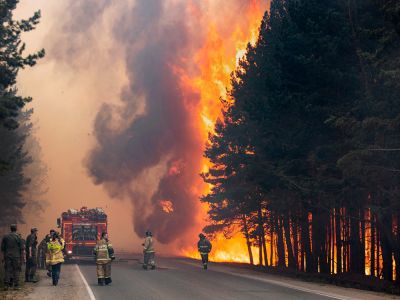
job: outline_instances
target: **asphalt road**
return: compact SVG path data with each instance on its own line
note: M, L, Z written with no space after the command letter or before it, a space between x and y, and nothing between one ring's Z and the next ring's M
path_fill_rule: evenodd
M240 299L279 299L283 300L290 299L357 299L350 297L346 297L320 290L317 284L315 288L293 285L289 282L281 282L274 276L264 278L261 274L248 270L238 270L233 268L211 264L208 270L203 270L199 262L182 259L164 258L157 261L158 266L157 270L143 270L140 261L134 260L114 263L112 267L112 286L97 286L95 265L85 264L80 264L79 267L94 295L96 300L121 299L152 299L173 300L187 299L191 300L204 299L225 299L229 300Z

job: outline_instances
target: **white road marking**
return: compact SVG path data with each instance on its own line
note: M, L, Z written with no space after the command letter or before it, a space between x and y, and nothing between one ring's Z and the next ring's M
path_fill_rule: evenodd
M228 271L219 269L215 270L214 271L228 274L244 278L256 280L284 287L291 289L322 296L334 299L341 300L360 300L357 298L353 298L339 295L335 294L322 292L320 291L302 287L283 282L277 280L269 279L257 276L251 275L242 274ZM199 266L199 264L197 264L190 262L186 261L182 261L183 263L195 266Z
M90 300L96 300L96 299L92 290L88 284L85 278L80 269L78 264L74 265L77 267L78 273L79 273L84 284L88 293Z

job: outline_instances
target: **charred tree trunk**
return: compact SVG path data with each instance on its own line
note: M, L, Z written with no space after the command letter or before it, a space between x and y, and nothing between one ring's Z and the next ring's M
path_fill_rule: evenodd
M274 258L274 228L275 224L272 223L270 226L270 266L274 266L275 261Z
M365 275L365 266L366 262L365 251L366 247L365 230L365 212L363 208L361 210L360 208L360 213L361 231L361 251L360 256L361 262L361 274Z
M286 244L288 256L288 266L289 268L294 269L296 268L296 264L294 259L293 250L291 239L290 229L289 218L287 214L286 213L283 217L283 219L285 235Z
M380 226L380 241L382 250L383 268L383 277L385 280L392 281L393 279L393 271L392 252L393 254L392 247L392 217L390 212L386 212L387 208L386 210L382 215L381 220L379 220Z
M337 270L337 274L343 273L342 272L342 249L341 230L341 224L340 211L340 207L336 207L335 212L335 220L336 240L336 258Z
M351 208L349 209L350 216L350 260L349 271L352 273L361 274L361 245L360 236L359 217L359 213L357 209Z
M282 226L281 217L277 217L277 222L276 220L277 227L277 231L276 229L277 235L277 243L278 261L278 267L284 267L286 266L285 261L285 252L283 238Z
M246 215L243 215L242 219L244 232L246 240L247 247L249 256L250 264L253 265L254 265L253 253L252 253L250 240L248 228L247 222Z
M258 211L258 215L259 229L261 240L263 253L264 261L264 265L267 266L268 266L267 254L265 236L264 223L263 218L261 205L260 204Z
M374 215L371 211L370 216L371 235L371 248L370 267L370 274L373 276L375 276L375 246L376 248L375 241L375 234L376 236L375 226Z
M395 269L396 277L396 282L399 283L400 283L400 232L399 228L400 224L400 213L398 213L397 216L397 223L396 242L396 246L394 250L395 255L396 271Z
M314 259L313 255L311 251L310 236L308 213L305 211L303 215L303 219L301 225L302 226L301 233L301 239L302 251L305 255L305 261L304 266L306 271L310 273L315 272L317 272L316 264L314 264Z
M258 240L259 256L259 266L262 266L263 264L262 246L262 238L260 234L258 234Z
M313 248L314 262L316 266L319 266L319 271L322 273L327 274L329 270L328 269L326 248L326 220L328 216L323 212L316 210L313 212L312 225L312 236Z
M299 263L298 260L299 256L298 239L298 232L297 221L296 223L294 219L292 219L292 228L294 243L294 255L296 268L298 271L299 267Z

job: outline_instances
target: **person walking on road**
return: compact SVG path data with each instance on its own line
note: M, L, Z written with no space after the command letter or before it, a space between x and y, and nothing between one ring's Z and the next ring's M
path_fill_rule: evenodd
M111 275L111 261L115 259L113 247L112 246L108 239L108 234L105 232L103 232L100 240L98 240L96 245L93 251L94 251L96 258L98 285L105 286L103 285L108 285L112 282Z
M38 245L37 238L37 228L32 228L31 230L31 234L27 236L25 244L26 254L26 261L25 278L25 282L31 282L35 283L39 280L36 279L37 257L37 243Z
M52 277L51 270L52 269L50 264L48 262L50 258L50 252L48 248L48 243L51 241L52 237L55 232L55 230L53 229L51 229L49 234L47 235L46 236L46 244L45 261L47 271L47 275L48 277Z
M54 286L57 286L60 276L61 269L61 265L64 261L64 257L63 250L65 246L65 241L61 238L57 232L54 232L47 246L49 252L48 253L48 259L46 263L51 266L51 270L52 282Z
M201 256L202 261L204 270L205 269L207 269L208 265L208 256L211 251L212 247L212 245L211 243L202 232L199 235L200 240L198 242L198 250Z
M154 244L152 236L152 233L149 231L146 232L146 237L144 243L142 244L144 248L143 250L144 256L144 262L143 267L146 271L149 265L153 271L154 270L156 266L155 265L155 255Z
M2 240L1 247L1 251L3 254L3 258L5 271L4 284L4 289L7 290L12 287L16 290L20 289L19 284L19 278L23 261L24 243L21 237L17 232L17 225L13 223L10 227L10 233L5 236Z

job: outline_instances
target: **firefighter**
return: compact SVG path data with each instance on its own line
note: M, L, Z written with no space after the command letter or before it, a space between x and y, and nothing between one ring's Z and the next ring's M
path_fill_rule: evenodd
M48 253L48 258L46 261L47 265L51 265L51 273L52 281L54 286L57 286L60 276L61 269L61 265L64 261L64 257L63 250L65 246L65 241L61 238L57 232L54 232L48 244L47 243Z
M155 256L154 243L152 237L152 233L149 231L148 231L144 234L146 234L145 242L142 244L144 248L143 250L144 256L144 262L143 267L146 271L149 265L153 271L155 268Z
M37 238L37 228L32 228L31 230L31 234L27 236L25 244L26 254L26 259L25 278L25 282L31 282L35 283L39 280L36 279L37 257L37 243L38 245Z
M101 239L97 241L97 243L93 251L96 258L98 285L105 286L103 285L108 285L112 282L111 275L111 261L115 259L114 255L114 251L112 246L108 239L108 235L106 232L102 232Z
M55 232L55 230L53 229L51 229L49 234L46 237L45 260L46 267L47 271L47 275L48 277L52 277L51 270L52 270L51 266L48 262L50 258L50 252L48 248L48 244L51 240L53 235Z
M198 242L198 250L201 256L202 261L204 270L205 269L207 269L208 265L208 256L211 251L212 247L212 245L211 243L202 232L199 235L200 240Z
M24 247L24 243L21 237L17 232L17 225L13 223L10 227L10 233L5 236L2 240L1 247L1 251L3 254L5 272L4 283L4 289L7 290L12 287L16 290L20 289L19 284L19 278L23 261Z

